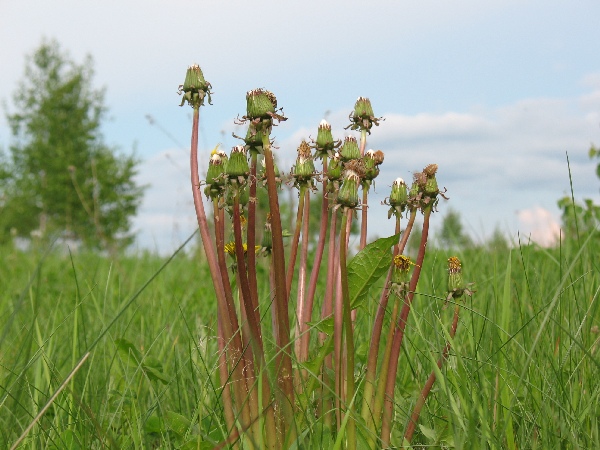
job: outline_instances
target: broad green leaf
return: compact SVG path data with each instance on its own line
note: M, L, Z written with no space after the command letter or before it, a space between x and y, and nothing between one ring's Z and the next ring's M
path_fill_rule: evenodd
M115 340L115 344L124 361L128 362L131 365L137 367L142 360L142 355L140 351L135 347L133 343L125 339L122 338Z
M315 376L319 376L320 369L326 356L332 352L334 347L331 335L323 344L319 349L317 355L312 359L304 363L304 367Z
M334 319L332 315L322 320L314 322L309 322L308 325L317 329L317 330L330 336L334 333Z
M167 411L165 415L165 421L168 428L180 436L184 436L185 434L191 426L191 421L184 416L180 414L171 411Z
M419 427L424 436L430 441L434 443L437 442L437 436L436 431L432 429L424 426L423 425L419 425Z
M381 238L369 244L362 250L349 262L347 267L350 302L352 309L359 307L361 303L365 300L370 289L375 282L384 275L389 268L392 260L392 255L391 251L392 246L398 242L399 235L397 234L386 238Z
M163 420L156 415L151 415L148 419L145 424L144 428L146 433L151 434L157 434L166 432L166 429Z

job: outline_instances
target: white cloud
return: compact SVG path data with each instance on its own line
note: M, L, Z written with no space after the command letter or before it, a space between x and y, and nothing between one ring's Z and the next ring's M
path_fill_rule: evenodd
M523 236L526 242L529 239L544 247L550 247L556 243L560 235L560 225L554 214L547 210L539 206L535 206L531 208L519 211L517 214L519 222L519 233L523 243Z

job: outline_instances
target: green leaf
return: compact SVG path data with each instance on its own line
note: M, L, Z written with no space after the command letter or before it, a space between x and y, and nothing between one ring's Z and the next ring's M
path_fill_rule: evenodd
M319 331L330 336L334 333L334 319L332 315L322 320L314 322L309 322L308 325L315 328Z
M434 443L437 442L437 436L436 431L432 429L424 426L423 425L419 425L419 427L422 433L429 441Z
M331 335L323 344L319 349L317 355L312 359L304 363L304 367L316 377L319 375L320 369L326 356L332 352L334 347Z
M165 420L167 428L174 432L180 436L184 436L191 426L191 421L184 416L180 414L171 411L167 411L165 415Z
M146 433L151 434L158 434L166 432L165 424L164 424L163 420L156 415L151 415L148 419L145 424L144 428Z
M350 297L350 302L352 309L359 307L363 301L365 301L368 293L373 284L388 270L392 261L392 254L390 250L392 246L398 243L399 234L385 238L381 238L369 244L354 257L348 264L347 268Z
M142 359L142 355L140 351L135 347L133 343L125 339L122 338L115 340L115 344L117 347L119 353L125 362L128 362L131 366L138 367Z

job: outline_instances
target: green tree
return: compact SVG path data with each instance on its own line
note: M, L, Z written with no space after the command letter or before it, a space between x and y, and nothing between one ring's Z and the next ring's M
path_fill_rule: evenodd
M35 234L43 236L59 236L78 240L88 247L112 249L129 244L133 237L130 233L130 219L137 211L143 192L134 180L139 162L133 155L121 155L104 143L100 128L107 111L104 105L104 91L92 88L93 67L89 55L81 66L72 60L60 48L56 41L43 43L27 60L24 76L13 96L14 112L6 112L13 138L5 164L4 176L0 178L0 240L11 233L25 238Z
M583 199L583 203L576 202L571 196L566 196L558 200L558 206L562 211L563 232L567 238L576 238L599 232L600 220L600 206L595 204L592 199ZM593 144L589 151L589 155L590 159L600 159L600 151ZM596 174L600 179L600 162L596 167Z
M440 244L445 248L460 248L460 249L469 247L473 245L473 243L469 235L465 233L460 217L460 213L450 208L443 219L439 236Z

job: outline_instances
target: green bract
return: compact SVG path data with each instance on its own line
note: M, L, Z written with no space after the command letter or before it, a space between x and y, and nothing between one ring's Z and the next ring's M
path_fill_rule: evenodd
M247 104L247 112L246 117L251 120L262 119L270 119L275 112L277 104L275 96L270 92L259 88L249 91L246 96Z
M246 155L246 151L245 147L240 145L233 148L231 152L230 157L227 163L225 171L230 179L237 179L241 176L244 180L248 175L250 170Z
M344 140L344 142L341 147L339 152L341 156L342 161L346 162L351 160L361 158L360 151L356 138L351 136L347 136Z
M180 106L182 106L186 102L194 108L198 108L199 106L204 105L204 100L205 96L208 96L208 101L211 105L211 98L210 83L205 80L199 65L195 64L188 67L185 79L184 84L179 86L179 93L183 93L183 97Z

